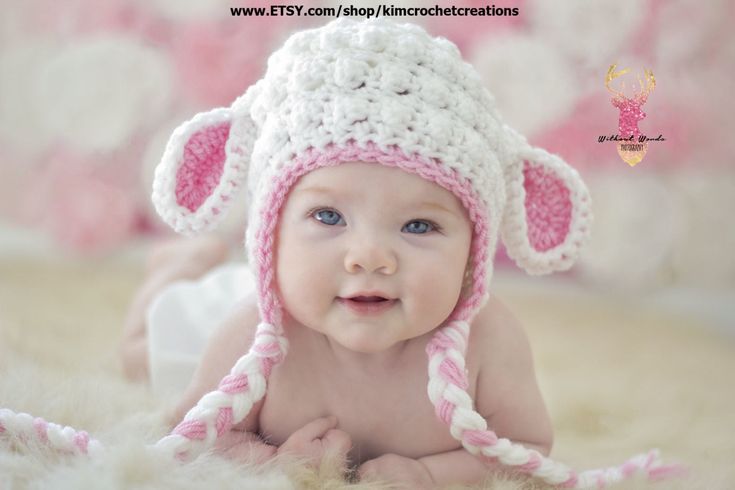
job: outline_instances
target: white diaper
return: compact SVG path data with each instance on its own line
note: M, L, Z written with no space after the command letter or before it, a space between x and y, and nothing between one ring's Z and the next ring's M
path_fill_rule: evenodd
M148 339L148 354L151 389L158 396L179 396L188 385L203 353L208 338L229 314L235 303L247 295L255 293L255 284L248 265L241 262L220 265L198 280L183 280L174 282L165 287L151 303L147 311L146 320Z

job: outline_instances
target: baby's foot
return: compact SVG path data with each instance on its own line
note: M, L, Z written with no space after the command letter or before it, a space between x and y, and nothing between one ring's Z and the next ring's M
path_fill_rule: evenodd
M147 342L145 318L148 306L163 288L174 281L199 278L213 268L227 259L229 249L226 241L214 236L203 236L192 238L179 238L167 241L157 245L150 252L146 262L146 275L143 283L135 294L127 313L119 351L125 375L130 379L135 380L147 378L148 374Z

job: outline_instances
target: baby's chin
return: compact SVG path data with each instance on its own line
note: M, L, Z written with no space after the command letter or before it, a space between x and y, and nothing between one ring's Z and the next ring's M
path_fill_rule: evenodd
M379 332L371 331L365 328L365 331L341 332L338 334L329 336L331 340L346 350L354 353L358 355L375 355L388 354L401 348L407 339Z
M345 349L358 354L378 354L386 352L392 347L395 346L395 343L386 345L385 343L381 343L370 340L362 340L362 339L347 341L340 341L336 339L332 339L339 343Z
M313 334L325 336L334 346L357 355L372 355L387 354L400 348L408 338L403 327L396 325L396 321L400 321L397 317L385 318L382 322L375 318L362 319L343 316L345 312L339 311L338 314L326 314L320 322L310 318L299 322L299 318L284 312L284 319L290 327L309 329Z

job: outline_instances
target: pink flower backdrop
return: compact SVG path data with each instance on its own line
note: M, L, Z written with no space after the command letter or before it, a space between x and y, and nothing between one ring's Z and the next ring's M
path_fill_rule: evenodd
M518 6L518 17L405 17L455 42L485 78L507 120L535 143L563 156L579 170L591 188L596 218L592 241L571 277L634 289L671 284L733 287L735 283L735 190L732 76L735 72L735 40L731 34L735 8L729 0L704 3L654 0L571 0L563 2L528 0L520 2L494 1L495 7ZM32 0L4 5L0 26L0 242L5 230L34 230L62 251L84 256L114 253L138 238L167 235L148 202L153 169L174 126L200 110L228 104L263 73L267 55L294 30L330 20L322 17L231 17L230 6L269 5L265 2L166 0L69 0L62 3L46 0ZM599 136L617 133L618 114L603 80L611 63L632 69L627 79L630 87L645 67L652 70L658 83L643 107L646 116L638 125L649 138L663 134L666 142L651 142L643 162L632 168L619 158L613 142L598 143ZM227 224L228 231L239 238L245 214L245 202ZM485 6L484 2L436 2L446 6ZM334 1L301 1L304 6L338 6ZM396 6L423 6L422 2L392 2ZM500 252L500 267L512 267Z

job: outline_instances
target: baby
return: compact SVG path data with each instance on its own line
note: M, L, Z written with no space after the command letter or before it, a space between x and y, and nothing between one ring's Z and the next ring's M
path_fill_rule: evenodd
M465 451L436 416L424 389L428 381L425 350L434 330L447 318L461 297L473 227L461 202L445 188L399 169L360 162L320 168L301 178L291 191L280 218L276 258L277 282L284 302L284 330L290 346L288 355L272 372L267 393L238 428L264 437L270 445L252 443L266 456L299 442L296 450L317 459L328 445L347 454L347 462L370 469L370 461L388 454L402 464L423 463L436 483L477 482L487 474L487 465ZM552 437L550 422L536 384L529 347L521 327L501 302L492 297L471 323L466 362L469 384L467 391L497 434L549 454ZM210 340L194 379L171 421L175 424L205 394L213 390L252 342L259 318L255 297L246 298ZM207 238L158 248L151 257L152 269L139 298L159 289L168 281L193 278L224 258L225 245ZM132 376L145 368L145 352L137 358L129 353L124 358ZM129 325L138 340L124 343L128 349L144 341L140 320ZM143 319L140 299L131 309L131 318ZM320 445L303 445L306 436L324 442ZM238 438L231 437L228 444L237 444ZM388 301L367 301L381 297Z
M503 122L481 80L448 40L431 37L417 26L376 19L359 22L340 18L320 28L296 33L269 60L266 75L230 106L199 114L174 131L155 176L153 200L161 217L179 232L192 235L215 226L246 181L250 205L246 243L255 292L243 298L211 336L191 383L171 419L176 428L162 443L185 459L213 444L231 456L264 460L278 453L302 456L315 463L334 454L361 479L384 478L419 488L482 481L489 471L510 468L570 487L580 484L580 476L547 458L553 442L551 424L537 385L529 344L518 321L498 299L488 294L493 256L500 233L510 256L529 273L538 274L569 268L587 234L590 217L587 192L577 173L558 157L530 145ZM224 259L225 248L206 240L167 246L151 258L149 279L132 308L122 356L130 376L146 375L143 311L162 287L180 278L196 278Z

